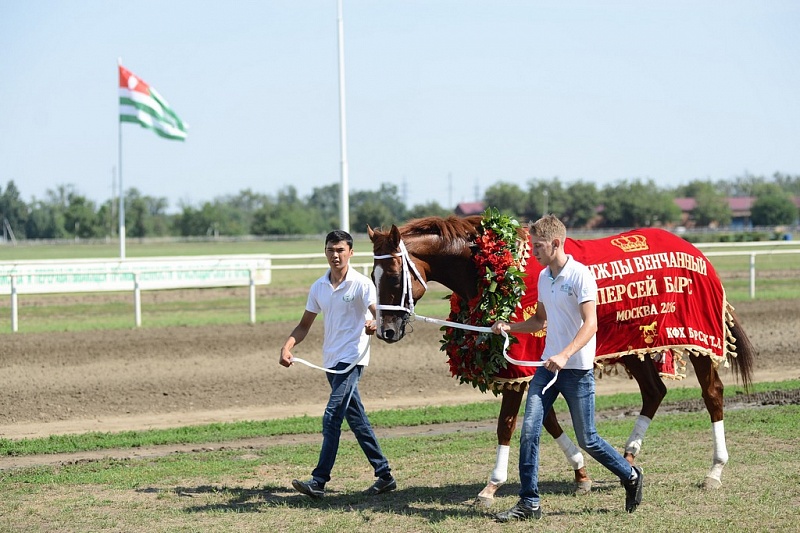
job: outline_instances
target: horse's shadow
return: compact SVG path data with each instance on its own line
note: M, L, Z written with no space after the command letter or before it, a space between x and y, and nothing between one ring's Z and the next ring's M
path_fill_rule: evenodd
M436 487L416 486L402 487L392 492L377 496L354 492L340 492L328 489L322 499L312 499L287 486L265 485L254 488L202 485L196 487L154 488L136 489L142 493L172 493L181 497L196 498L205 495L220 495L224 501L185 507L185 513L231 512L242 513L263 511L265 507L278 506L301 508L333 509L359 512L368 509L374 512L400 512L417 515L434 524L448 518L489 517L504 509L496 505L488 509L476 503L476 496L483 486L475 484L455 484ZM546 482L539 485L542 494L571 494L573 490L572 482ZM519 489L518 483L504 486L502 496L516 495ZM611 490L611 485L602 485L592 490Z

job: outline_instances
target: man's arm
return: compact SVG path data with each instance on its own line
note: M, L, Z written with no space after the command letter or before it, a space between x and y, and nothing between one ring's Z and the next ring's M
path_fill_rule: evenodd
M499 334L503 331L510 333L534 333L543 329L546 327L546 311L541 301L536 304L536 310L533 316L522 322L511 323L504 321L497 321L492 326L492 330L495 334Z
M587 344L596 333L597 327L596 302L593 300L583 302L579 306L579 310L583 323L573 339L562 351L547 360L544 365L547 369L553 371L562 369L566 364L569 358Z
M376 317L377 315L376 305L372 303L369 307L369 311L370 311L372 315L372 319L366 321L365 326L365 331L367 335L372 335L376 333L377 327Z
M307 335L317 315L318 314L306 310L297 326L294 329L281 348L279 362L283 366L288 367L292 365L292 360L293 356L291 351L295 345L301 342Z

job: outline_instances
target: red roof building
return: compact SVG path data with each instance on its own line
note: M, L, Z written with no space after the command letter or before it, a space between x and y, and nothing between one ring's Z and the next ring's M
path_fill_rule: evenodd
M485 206L483 202L479 201L473 202L463 202L458 204L455 209L455 214L459 216L467 216L471 215L482 214L485 210Z

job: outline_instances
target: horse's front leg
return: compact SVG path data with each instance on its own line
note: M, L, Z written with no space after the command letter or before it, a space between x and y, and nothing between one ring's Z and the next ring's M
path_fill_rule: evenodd
M722 472L729 458L726 446L723 418L724 392L724 386L709 356L699 356L691 355L690 359L694 367L697 378L700 385L704 401L712 422L713 452L712 466L705 478L703 487L707 489L717 489L722 485L721 478Z
M638 384L642 397L642 407L633 429L626 443L624 456L631 465L635 465L635 459L641 450L645 434L667 392L666 387L660 377L655 365L648 355L641 361L637 355L627 355L622 358L622 362Z
M491 506L497 491L507 480L508 470L508 459L511 438L515 429L520 406L527 386L523 384L519 391L513 390L507 390L503 392L500 414L498 420L497 431L498 443L495 466L487 484L478 496L478 501L485 506ZM574 471L575 489L575 494L588 494L591 490L592 482L585 468L583 455L580 450L569 438L564 432L559 423L555 411L551 409L545 417L543 424L545 429L556 441Z
M497 436L498 442L495 466L486 485L478 496L478 502L486 507L491 506L495 495L500 486L506 482L508 473L508 459L510 448L510 441L516 427L517 418L526 387L524 384L519 390L507 389L503 391L500 413L497 424Z

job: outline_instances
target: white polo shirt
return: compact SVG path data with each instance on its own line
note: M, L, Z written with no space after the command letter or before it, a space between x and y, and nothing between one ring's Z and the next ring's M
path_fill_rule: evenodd
M324 324L323 363L324 368L332 368L341 362L351 363L358 359L362 353L366 352L359 365L367 366L369 362L369 336L365 332L365 321L373 318L368 306L376 303L376 289L371 280L352 267L348 267L345 279L339 286L334 289L329 279L330 269L311 286L306 306L307 311L318 314L322 312Z
M555 279L552 278L550 268L543 269L540 273L538 281L538 298L544 305L547 317L547 328L545 344L542 361L557 354L572 341L583 323L579 307L582 302L596 300L597 288L596 280L587 267L568 255L567 263ZM590 341L582 348L570 357L564 368L587 370L593 368L596 346L596 335L593 335Z

